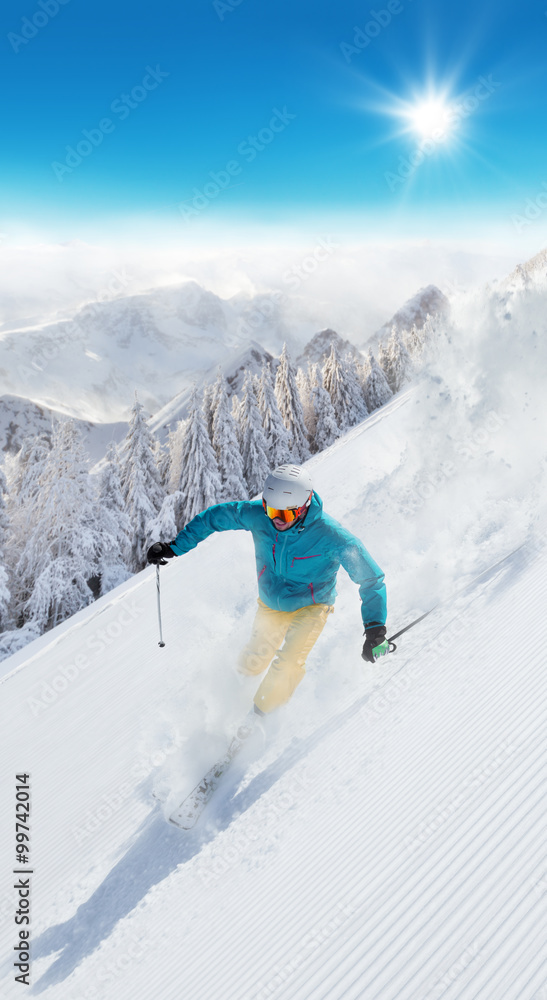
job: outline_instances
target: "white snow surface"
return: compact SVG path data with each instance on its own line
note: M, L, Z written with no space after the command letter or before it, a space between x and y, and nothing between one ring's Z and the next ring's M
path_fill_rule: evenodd
M465 301L455 313L457 336L439 343L421 383L395 398L307 465L327 511L360 536L387 574L390 635L440 601L438 609L399 640L398 651L373 666L360 659L362 636L357 588L341 571L335 612L308 661L308 673L288 706L263 722L192 833L182 833L164 818L214 761L248 709L257 680L238 678L233 665L253 619L256 589L252 540L244 531L215 535L161 571L164 649L158 648L155 571L147 569L2 664L2 794L1 997L11 1000L25 989L14 981L14 810L16 773L30 771L32 788L32 994L51 1000L358 1000L538 1000L547 996L547 867L544 808L547 755L545 428L546 313L540 291L527 289L513 298L511 319L505 321L488 295Z

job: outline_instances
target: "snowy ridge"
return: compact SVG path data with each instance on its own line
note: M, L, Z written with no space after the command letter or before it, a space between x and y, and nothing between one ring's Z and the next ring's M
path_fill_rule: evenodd
M534 286L539 286L544 288L547 281L547 249L543 249L523 264L519 264L500 284L500 288L514 291Z
M2 446L4 452L17 453L25 437L43 434L51 439L53 423L57 420L66 418L67 412L60 409L42 406L29 399L9 395L0 397L0 439L4 442ZM103 457L108 445L111 441L120 442L127 430L126 422L108 423L94 423L76 419L75 422L82 434L92 462L96 462Z
M301 355L296 360L296 364L305 369L308 363L318 363L322 365L328 356L332 347L333 343L339 356L341 357L348 353L357 360L362 360L361 352L348 340L342 337L334 330L328 328L319 332L309 341Z
M372 344L388 337L394 327L400 332L408 330L414 325L419 329L423 327L428 315L433 315L439 313L445 313L449 308L449 302L445 295L434 285L429 285L421 289L416 294L406 301L400 309L372 335L364 346L368 348Z

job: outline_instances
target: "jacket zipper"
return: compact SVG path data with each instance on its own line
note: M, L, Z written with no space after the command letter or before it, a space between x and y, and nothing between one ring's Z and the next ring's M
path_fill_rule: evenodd
M275 539L272 550L274 566L276 569L276 562L275 553L276 545L278 538L278 533L276 533Z
M309 590L310 589L312 601L313 604L316 604L314 593L313 583L310 583L308 586Z
M261 577L265 571L266 567L266 565L264 565L261 570L258 576L258 579L259 581Z

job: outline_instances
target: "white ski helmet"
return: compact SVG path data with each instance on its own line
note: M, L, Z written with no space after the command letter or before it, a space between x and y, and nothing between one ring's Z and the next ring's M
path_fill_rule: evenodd
M313 490L311 478L308 472L300 466L285 464L278 467L269 474L265 482L263 492L263 499L267 506L281 510L300 507L309 504Z

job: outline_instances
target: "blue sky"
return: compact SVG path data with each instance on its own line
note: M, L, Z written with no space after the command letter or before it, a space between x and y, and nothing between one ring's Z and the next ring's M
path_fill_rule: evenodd
M177 233L189 241L220 228L306 226L339 222L363 235L414 238L464 233L470 239L486 230L515 233L514 216L542 194L546 180L545 139L547 8L546 2L391 0L370 5L346 0L166 0L107 3L103 0L17 0L2 10L2 185L0 225L3 229L42 231L56 240L107 236L132 221L144 239L148 229ZM437 138L417 129L414 115L427 98L430 112L450 122Z

